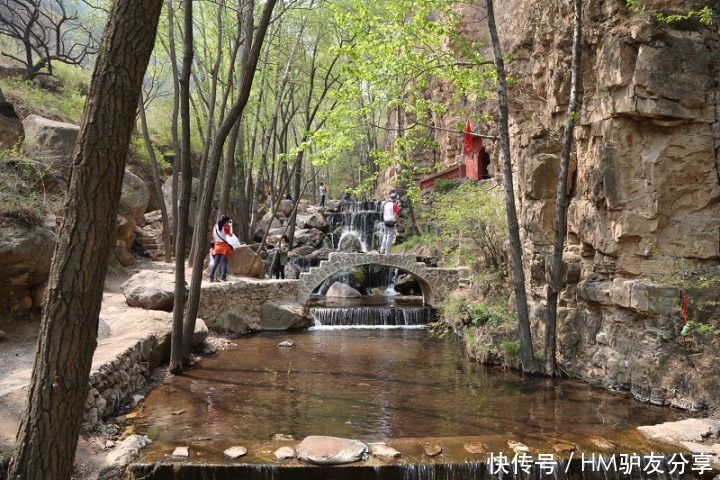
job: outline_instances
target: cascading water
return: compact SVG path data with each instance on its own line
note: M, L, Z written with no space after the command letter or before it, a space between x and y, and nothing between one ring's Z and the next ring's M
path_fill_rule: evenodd
M336 308L321 307L311 309L312 319L316 327L334 327L341 326L364 327L419 327L424 328L430 320L432 315L430 309L423 307L406 307L402 308L388 307L370 307Z
M365 252L379 249L382 241L383 232L382 213L382 201L361 201L341 204L340 212L327 213L326 217L330 234L332 247L336 249Z

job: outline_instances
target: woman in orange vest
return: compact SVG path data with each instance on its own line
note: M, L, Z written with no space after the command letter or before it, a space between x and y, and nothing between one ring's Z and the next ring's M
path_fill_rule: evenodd
M227 263L233 252L233 248L228 242L228 238L232 233L232 222L227 215L223 215L213 229L213 240L214 244L213 249L213 260L210 272L210 282L215 282L215 275L218 265L221 265L220 277L220 281L226 281L227 271Z

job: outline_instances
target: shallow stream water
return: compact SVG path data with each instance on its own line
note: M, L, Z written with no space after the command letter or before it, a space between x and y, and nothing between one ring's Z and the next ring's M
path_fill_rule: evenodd
M298 439L311 435L331 435L371 442L390 438L451 437L510 435L520 439L537 434L580 437L600 436L615 441L633 434L634 427L677 419L680 413L669 409L649 406L622 395L595 388L581 382L528 377L496 367L486 367L469 361L457 341L433 337L423 329L357 329L324 329L290 333L267 333L236 339L235 345L213 357L204 359L192 370L170 379L153 391L133 415L137 432L149 435L155 442L171 443L195 437L222 443L239 440L265 440L276 434L291 435ZM286 338L295 342L293 347L277 347Z

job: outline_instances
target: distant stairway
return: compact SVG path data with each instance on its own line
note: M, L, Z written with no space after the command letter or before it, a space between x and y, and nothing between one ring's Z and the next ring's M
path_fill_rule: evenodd
M162 218L160 210L157 210L144 215L146 223L143 227L138 226L134 229L137 236L135 242L135 248L136 252L149 257L155 260L164 258L164 248Z

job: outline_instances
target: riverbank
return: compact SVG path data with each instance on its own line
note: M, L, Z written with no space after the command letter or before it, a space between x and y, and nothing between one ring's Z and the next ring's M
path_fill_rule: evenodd
M171 315L165 312L151 311L128 306L120 286L138 270L153 270L159 272L172 273L172 265L139 259L133 269L117 268L108 273L105 284L98 331L98 343L93 359L91 374L91 387L84 420L86 429L79 441L76 459L76 473L73 478L77 480L95 478L95 473L105 466L104 456L112 446L120 433L118 427L106 421L107 413L122 407L122 403L134 397L137 401L165 378L164 368L157 369L166 354L171 326ZM13 321L2 326L6 336L0 341L0 365L4 365L0 372L0 459L6 457L13 444L24 411L40 327L39 321Z

